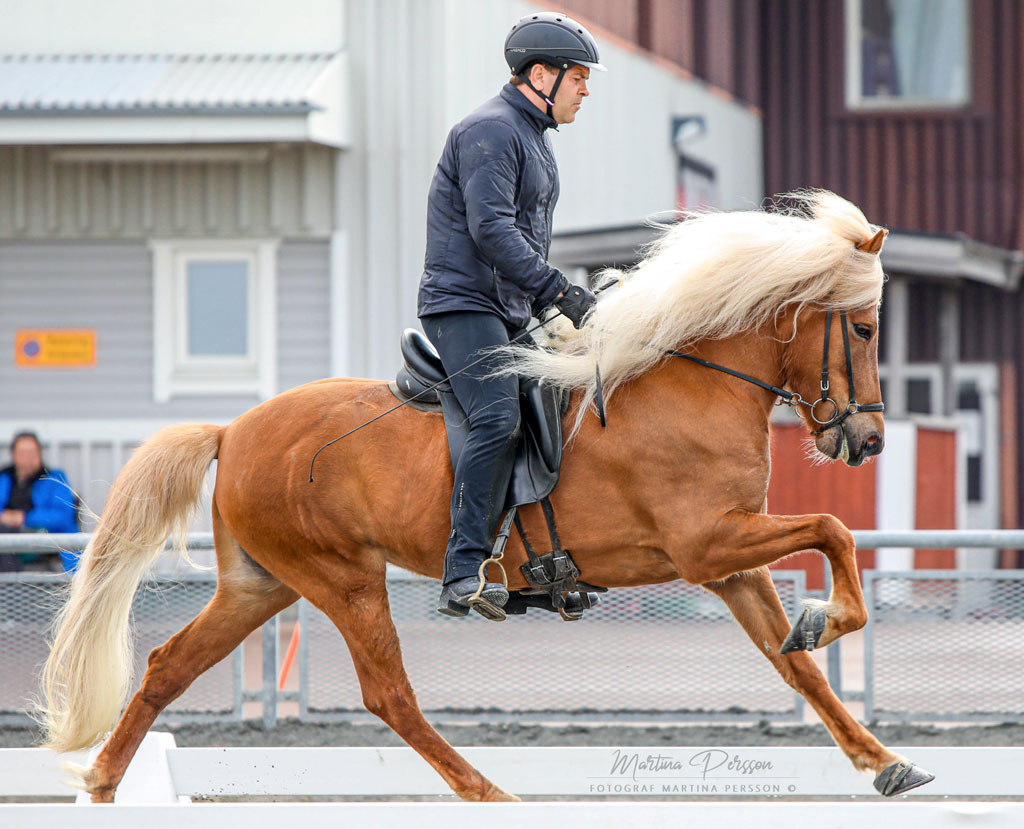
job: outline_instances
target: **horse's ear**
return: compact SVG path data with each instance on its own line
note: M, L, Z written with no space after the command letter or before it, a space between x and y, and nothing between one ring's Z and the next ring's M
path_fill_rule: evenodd
M888 230L884 228L879 228L875 234L870 238L855 245L858 250L873 254L878 254L882 247L884 240L888 233Z

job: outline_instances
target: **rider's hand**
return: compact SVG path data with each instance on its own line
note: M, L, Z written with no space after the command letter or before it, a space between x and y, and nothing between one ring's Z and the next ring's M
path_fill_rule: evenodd
M575 328L579 329L583 319L597 301L595 296L589 289L579 286L573 285L559 297L555 300L554 304L567 318L571 320Z

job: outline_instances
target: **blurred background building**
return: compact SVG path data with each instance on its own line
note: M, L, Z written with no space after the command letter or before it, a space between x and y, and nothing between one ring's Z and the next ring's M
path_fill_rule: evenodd
M133 444L162 425L186 419L225 422L279 391L332 374L388 378L398 364L398 334L415 321L415 298L424 252L426 190L449 127L505 83L501 45L512 20L543 6L512 0L179 0L0 2L0 340L9 351L0 361L0 435L32 425L48 443L48 462L64 467L94 510ZM801 187L834 188L892 231L882 256L890 277L882 313L882 372L887 412L887 449L878 462L863 468L806 467L797 427L778 424L770 505L772 512L830 511L855 528L1014 527L1024 509L1018 390L1024 380L1022 155L1016 137L1022 120L1024 7L1012 0L568 0L559 7L592 28L610 72L595 77L578 121L553 136L563 182L551 259L579 282L600 266L630 264L651 233L648 217L670 218L678 207L750 208L770 194ZM860 554L866 566L1017 566L1016 553L890 550Z

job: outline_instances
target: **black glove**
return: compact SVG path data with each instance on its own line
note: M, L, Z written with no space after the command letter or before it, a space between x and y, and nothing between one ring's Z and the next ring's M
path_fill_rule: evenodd
M583 319L597 301L595 296L589 289L579 286L573 285L554 302L555 306L571 321L576 329L580 328Z

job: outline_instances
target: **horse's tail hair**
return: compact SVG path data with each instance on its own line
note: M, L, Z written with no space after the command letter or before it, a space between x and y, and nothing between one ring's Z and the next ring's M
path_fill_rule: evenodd
M101 516L70 586L70 596L54 622L54 639L42 673L42 701L36 706L35 717L42 727L45 745L59 753L87 748L100 742L119 716L132 682L133 648L129 628L129 615L136 588L173 531L179 551L184 551L188 527L203 490L207 469L217 455L223 428L214 425L182 424L162 429L140 446L117 476Z

